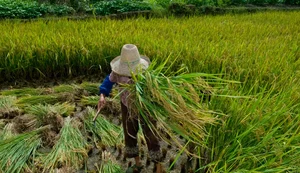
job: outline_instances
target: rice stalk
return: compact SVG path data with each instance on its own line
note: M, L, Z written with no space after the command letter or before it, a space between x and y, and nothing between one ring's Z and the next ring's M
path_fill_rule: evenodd
M78 169L82 166L84 160L87 156L87 150L86 152L87 143L84 137L81 133L78 126L77 122L69 117L66 117L64 125L61 130L59 139L49 154L40 158L40 162L43 164L44 168L43 167L43 172L47 172L48 171L53 172L56 167L59 166L63 166Z
M27 164L33 164L31 160L35 157L37 148L40 146L41 140L39 134L39 133L47 127L45 127L26 133L22 134L3 140L0 141L0 167L1 171L11 173L15 172L17 173L22 172L22 171L26 166L27 168Z
M186 69L182 68L175 72L170 72L171 65L168 64L170 60L166 59L164 63L160 64L153 62L145 72L133 76L135 83L134 85L122 85L133 94L130 95L129 101L133 103L132 111L137 111L145 121L148 126L163 139L167 142L173 142L181 148L183 147L177 136L179 135L186 139L199 145L203 144L202 140L203 140L206 134L205 126L208 124L214 124L216 120L213 111L209 110L201 100L202 94L198 91L209 91L210 94L215 95L215 89L209 81L213 81L213 85L217 87L221 86L228 81L223 80L213 75L201 73L187 73ZM157 121L160 125L160 131L152 124L152 120ZM161 132L162 131L168 135L171 139L171 141Z
M102 154L102 160L101 165L98 171L100 173L124 173L124 172L121 168L111 156L109 152L104 151Z
M72 93L76 92L77 88L77 86L73 85L60 85L56 86L52 88L55 94L56 93Z
M85 118L84 123L85 127L87 131L92 133L95 141L96 139L100 140L101 144L105 146L113 146L120 145L121 141L123 138L123 133L120 127L108 121L100 114L96 120L95 123L95 127L92 120L96 113L95 112L91 107L88 107L87 110L87 118Z
M12 137L16 135L17 134L14 126L14 123L8 123L4 126L3 131L0 132L0 140L4 140Z
M27 105L45 104L54 104L60 102L59 96L53 95L38 95L34 96L35 95L31 96L27 96L19 98L16 104L19 106L23 107Z
M25 109L25 111L26 113L34 115L38 117L38 119L43 119L47 114L51 114L51 113L60 115L65 117L71 115L72 112L74 111L75 107L73 104L65 103L61 103L63 104L56 103L58 104L51 105L47 104L45 105L39 104L31 106L27 106Z
M21 89L16 89L4 90L0 92L1 95L10 96L14 96L19 97L23 96L38 95L42 94L44 91L45 93L44 89L38 88L23 88Z
M98 91L99 84L95 83L83 82L83 83L79 85L79 87L85 90L91 95L98 95L98 93L99 89Z
M16 105L16 100L17 100L15 96L0 96L0 117L6 114L9 114L11 112L18 111L18 109Z
M83 96L80 102L84 105L87 106L96 106L97 105L99 100L99 96Z

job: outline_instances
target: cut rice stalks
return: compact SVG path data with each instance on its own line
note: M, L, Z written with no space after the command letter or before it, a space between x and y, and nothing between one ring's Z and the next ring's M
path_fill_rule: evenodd
M123 173L125 172L121 169L120 165L117 164L115 160L113 160L110 153L105 151L102 154L102 162L100 167L98 171L100 173Z
M45 104L54 104L60 102L60 100L59 96L53 95L37 95L35 96L30 96L20 97L22 98L18 99L17 104L18 106L23 107L27 105Z
M53 114L57 114L65 117L71 115L72 112L74 111L75 107L73 104L65 103L61 103L63 104L57 104L51 105L47 104L45 105L39 104L31 106L29 106L25 108L25 112L29 114L36 115L37 117L44 118L45 115L53 113Z
M112 123L107 120L100 114L97 118L94 125L92 120L96 113L95 114L95 110L90 107L87 107L87 117L84 121L84 124L87 131L92 133L94 138L94 141L100 140L102 145L105 146L117 146L121 145L123 137L123 133L120 127Z
M110 98L106 98L106 103L104 109L103 107L103 111L108 113L111 114L119 116L118 115L120 114L121 110L120 104L119 100ZM81 103L86 106L91 106L93 107L97 105L99 100L99 96L89 96L85 97L85 96L81 99Z
M0 141L0 168L2 172L6 172L10 173L21 172L25 168L23 167L28 167L27 164L31 165L34 157L35 157L37 148L40 146L41 140L39 134L40 132L49 127L42 127L42 128L26 133L22 134L3 140Z
M132 106L131 110L136 112L136 114L140 114L150 128L161 137L164 141L175 143L178 147L183 148L182 144L178 139L178 134L187 140L202 146L202 140L205 135L205 128L206 124L213 124L217 119L213 116L214 112L207 109L204 103L201 101L202 95L201 91L209 91L210 94L214 94L214 89L211 85L219 86L229 81L222 80L214 75L199 73L187 73L186 69L182 68L175 72L168 72L172 65L167 67L168 59L162 64L157 66L156 62L153 62L145 72L132 76L135 83L134 85L122 85L133 94L128 98ZM160 125L160 131L152 124L153 120L157 121Z
M23 89L18 89L4 90L0 92L1 95L3 95L7 96L12 95L18 97L25 96L36 95L40 95L44 93L45 91L44 89L38 88L21 88Z
M60 132L60 137L50 153L45 156L42 156L39 161L41 161L44 167L43 172L47 172L48 171L53 172L55 168L59 166L63 166L71 168L78 169L82 167L84 161L87 156L87 143L85 139L80 131L78 126L79 126L78 122L74 119L67 117L65 121L64 125Z
M98 93L99 89L98 91L99 84L95 83L84 82L78 86L88 92L89 95L98 95Z
M16 116L17 114L18 116L19 111L18 107L16 105L16 97L14 96L0 96L0 118L11 118Z
M14 124L12 123L7 123L3 129L4 130L0 132L0 141L3 140L10 138L16 135L17 133L15 129L14 128Z

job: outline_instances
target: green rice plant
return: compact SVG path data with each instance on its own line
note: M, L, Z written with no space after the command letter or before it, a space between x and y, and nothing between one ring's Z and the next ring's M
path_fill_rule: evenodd
M33 164L31 160L35 157L37 148L40 146L41 140L39 136L39 134L45 127L30 132L10 137L10 138L3 140L0 141L0 170L3 172L22 172L23 168L29 166L26 164Z
M14 96L0 96L0 118L2 114L8 113L13 111L18 110L18 109L16 105L16 97Z
M75 108L75 106L67 103L62 103L64 104L60 104L50 105L48 104L44 105L40 104L36 105L28 106L24 108L25 113L32 115L36 117L36 122L32 123L37 127L44 125L50 124L52 125L54 129L59 130L60 128L63 124L63 118L61 117L66 117L71 115Z
M108 121L104 118L104 116L99 115L94 124L93 121L92 122L94 116L96 115L95 110L90 107L87 107L87 117L84 121L85 129L93 134L93 140L95 141L100 140L101 144L105 146L113 146L120 145L123 138L123 132L120 127Z
M16 89L4 90L0 92L1 95L10 96L14 96L19 97L23 96L38 95L42 94L44 91L44 89L38 88L24 88L20 89Z
M56 103L58 104L51 105L47 104L45 105L39 104L31 106L27 106L25 109L25 112L29 114L35 115L43 119L45 115L53 113L53 114L57 114L65 117L71 115L72 112L74 111L75 107L73 104L65 103L61 103L63 104Z
M132 93L127 100L133 105L130 109L139 113L148 126L165 140L176 144L182 148L177 135L181 136L187 140L200 145L204 144L203 140L206 134L206 130L205 128L207 124L214 124L216 118L214 111L209 110L205 104L201 100L202 95L199 91L208 91L213 95L217 95L213 92L219 87L231 81L222 80L215 75L200 73L188 73L184 67L175 72L169 71L173 64L167 65L170 61L169 57L163 64L158 64L154 61L146 71L133 76L135 83L132 85L124 85L124 87ZM160 125L159 130L152 124L153 120L157 121ZM160 132L167 133L171 140L166 139L168 138Z
M16 135L16 132L14 128L14 124L12 123L7 123L4 127L2 131L0 131L0 140L4 140L12 137Z
M31 96L27 96L19 98L16 103L18 106L25 107L27 105L45 104L54 104L60 102L59 96L53 95L38 95L34 96L35 95Z
M83 96L80 102L84 105L89 106L96 106L97 105L99 100L99 96Z
M76 120L70 118L70 117L66 117L64 125L60 132L60 136L59 139L49 154L45 155L40 158L40 162L42 163L44 168L44 172L48 171L52 172L58 165L67 167L77 169L81 168L86 157L87 157L87 153L86 146L87 148L87 143L85 138L80 131L78 126L78 122L76 122Z
M98 170L99 173L124 173L124 171L122 169L111 156L109 152L104 151L102 154L101 166L100 167Z
M64 85L60 85L53 87L54 94L55 93L72 93L76 92L77 87L75 85L71 85L63 84Z
M99 90L98 87L99 89L99 84L95 83L84 82L78 86L81 86L79 87L85 90L91 95L98 95Z

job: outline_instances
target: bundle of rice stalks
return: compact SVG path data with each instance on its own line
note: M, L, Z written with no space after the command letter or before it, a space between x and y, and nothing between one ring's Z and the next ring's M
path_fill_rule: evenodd
M60 102L59 96L53 95L35 95L31 96L28 96L22 97L17 101L17 105L23 107L27 105L45 104L54 104Z
M111 114L115 115L119 115L121 111L120 102L119 100L112 98L106 98L106 103L104 109L103 107L103 111L108 113ZM86 106L97 106L99 100L99 96L89 96L85 97L85 96L81 99L81 103Z
M25 115L18 116L13 119L14 125L15 123L15 128L18 133L21 133L31 131L37 127L37 120L36 116L29 114L23 114Z
M132 102L132 111L137 111L146 122L148 126L167 142L174 142L182 149L178 136L179 135L187 140L195 143L201 145L205 134L205 124L213 124L216 120L213 115L214 112L207 109L205 105L201 101L203 91L209 91L209 93L214 94L214 91L212 85L218 86L228 82L213 75L200 73L187 73L186 69L182 68L175 72L171 72L169 71L172 65L167 66L168 58L163 64L159 65L154 61L145 72L133 76L135 83L134 85L124 85L123 87L127 89L132 93L129 100ZM154 126L151 120L157 121L160 125L160 131ZM168 134L164 135L161 131Z
M61 103L63 104L56 104L52 105L48 104L45 105L39 104L31 106L27 106L25 109L25 112L30 114L35 115L40 119L41 118L45 118L44 116L48 115L46 114L52 114L50 113L57 114L63 116L68 116L74 111L75 107L73 104L65 103Z
M16 89L4 90L0 92L1 95L5 95L7 96L12 95L17 97L26 96L34 95L38 95L42 94L45 90L40 88L23 88L21 89Z
M13 123L9 123L5 125L3 129L4 130L0 132L0 141L3 140L10 138L16 135L17 133L15 129L15 125Z
M26 164L32 164L32 160L35 156L37 148L41 145L40 144L41 140L38 133L48 127L44 127L34 131L22 134L3 140L0 141L0 170L3 172L21 172L24 168L29 166Z
M71 93L75 93L78 88L77 86L73 85L60 85L53 87L54 94L55 93L65 93L63 92Z
M109 152L104 151L102 154L102 162L100 167L98 171L100 173L124 173L121 168L120 165L119 165L113 160Z
M19 114L19 110L16 105L15 102L16 104L16 97L14 96L0 96L0 118L11 118L17 116Z
M40 161L41 161L44 167L44 172L48 171L52 172L56 167L60 166L77 169L81 167L84 161L84 160L87 156L87 152L86 147L87 147L87 143L85 139L81 133L78 127L78 122L73 119L70 118L70 117L66 117L64 125L60 132L60 136L59 139L52 150L48 155L41 157Z
M95 114L95 110L90 107L88 107L87 110L87 118L85 118L84 123L85 127L87 131L93 134L94 140L97 140L94 138L98 138L103 146L113 146L120 145L123 138L123 133L120 127L106 120L103 116L99 115L95 122L95 125L94 125L92 120L96 113Z
M79 87L87 91L89 95L98 95L98 90L99 92L98 87L99 89L99 84L95 83L93 83L83 82Z

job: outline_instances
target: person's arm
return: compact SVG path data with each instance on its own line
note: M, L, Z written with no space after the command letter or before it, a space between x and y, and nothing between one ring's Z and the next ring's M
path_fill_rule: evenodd
M98 110L102 108L103 108L106 103L105 97L108 96L109 96L110 93L114 84L116 83L114 82L112 82L111 79L110 75L107 75L103 82L99 87L99 93L100 97L98 103Z
M114 81L113 83L110 79L110 75L107 75L103 82L99 87L99 95L103 94L105 96L109 96L110 93L114 84L116 83Z

